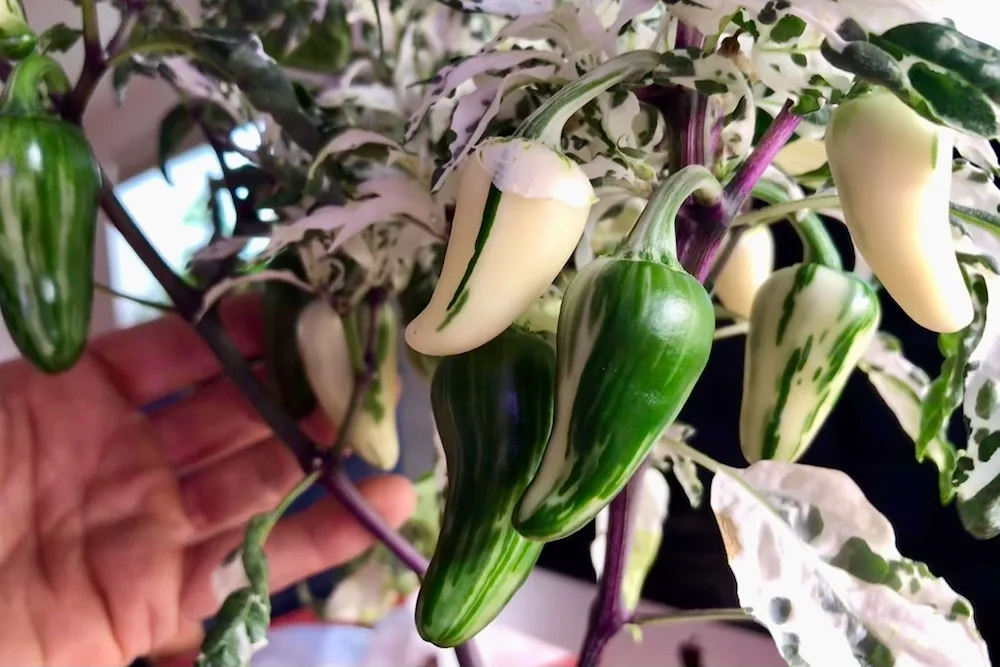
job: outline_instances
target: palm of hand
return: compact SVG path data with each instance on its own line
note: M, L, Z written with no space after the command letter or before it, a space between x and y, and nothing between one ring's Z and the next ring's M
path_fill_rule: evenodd
M42 376L22 361L0 366L0 593L0 661L4 664L75 664L120 665L185 638L197 640L200 621L218 608L210 584L211 573L241 538L245 523L253 514L272 508L302 476L292 456L275 440L228 381L210 379L219 372L209 353L179 319L169 318L100 339L74 369L57 377ZM274 590L356 555L370 544L370 537L331 501L326 500L278 524L267 546ZM386 476L363 486L363 492L388 521L396 526L411 512L413 500L405 480ZM242 352L252 355L259 344L257 310L247 301L228 311ZM210 382L177 402L146 417L138 407L192 384Z

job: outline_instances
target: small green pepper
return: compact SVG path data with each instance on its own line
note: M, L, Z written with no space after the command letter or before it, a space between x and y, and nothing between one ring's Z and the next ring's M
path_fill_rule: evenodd
M33 52L37 43L37 37L28 24L21 0L0 0L0 55L11 59L18 60L26 58Z
M707 363L715 326L713 303L702 285L682 269L675 255L674 221L678 208L689 195L700 190L718 196L718 182L702 167L688 167L669 178L650 201L630 235L614 255L593 260L575 276L565 293L559 316L557 336L558 379L553 430L537 473L522 497L514 516L515 527L526 537L542 541L557 540L583 527L621 491L646 457L658 436L675 420Z
M527 578L541 552L542 544L522 537L511 525L513 507L529 482L541 458L552 423L555 376L555 352L551 344L541 336L513 327L473 351L442 359L435 372L431 388L432 407L446 462L448 482L440 537L417 599L416 620L418 631L425 640L442 647L451 647L468 640L495 618Z
M71 368L82 355L88 338L94 289L94 249L98 201L101 184L100 171L87 140L80 129L52 115L46 107L48 94L68 92L70 85L65 73L53 59L35 53L16 66L0 97L0 287L0 310L12 339L23 356L44 372L57 373Z

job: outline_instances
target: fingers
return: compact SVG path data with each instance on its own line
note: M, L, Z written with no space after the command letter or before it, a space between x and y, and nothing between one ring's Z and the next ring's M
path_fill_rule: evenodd
M254 515L274 508L289 491L303 478L304 474L290 451L278 439L270 438L180 479L181 500L193 530L192 542L200 542L220 533L242 525Z
M215 376L221 371L213 354L200 338L192 326L177 315L169 315L157 320L131 328L113 332L97 338L90 346L90 352L101 361L112 376L118 389L137 407L143 407L160 398ZM258 295L248 295L226 300L221 306L222 320L235 345L243 356L253 356L260 353L262 341L262 328Z
M272 432L235 384L228 380L219 380L199 390L195 393L150 415L149 420L168 460L182 474L210 463L222 456L228 455L262 441Z
M373 538L358 522L332 498L325 498L306 510L283 520L275 527L265 548L270 571L271 591L281 590L296 582L354 558L373 544ZM216 612L222 601L215 599L211 583L212 574L231 550L240 544L243 538L242 529L236 529L190 548L187 557L184 590L181 601L181 614L194 619L202 619ZM374 509L393 529L397 529L412 513L415 506L415 497L411 483L402 476L389 475L366 479L358 488Z

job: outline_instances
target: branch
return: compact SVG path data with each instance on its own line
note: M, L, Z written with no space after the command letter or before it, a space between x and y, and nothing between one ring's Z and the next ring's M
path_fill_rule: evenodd
M80 77L74 89L67 100L64 115L70 121L79 123L81 119L91 96L106 68L106 62L99 29L96 4L96 0L81 0L81 5L84 51L84 61Z
M225 332L217 308L213 307L193 326L218 359L224 371L239 388L276 435L288 446L307 475L324 463L319 448L301 430L298 425L270 396ZM114 192L110 181L105 175L101 196L101 207L113 224L163 287L181 315L191 322L201 308L201 293L183 282L169 267L137 227ZM321 477L325 487L368 531L387 546L391 552L405 564L419 574L427 568L423 558L376 514L341 471L332 467Z
M632 508L640 477L637 473L609 506L609 519L604 569L600 578L598 595L592 608L588 627L581 651L578 667L596 667L607 644L628 621L629 614L625 608L622 596L622 589L631 541L632 519Z
M721 608L719 609L691 610L677 611L664 614L660 613L638 614L634 615L629 623L635 625L659 625L675 623L698 621L706 622L719 621L756 622L743 608Z

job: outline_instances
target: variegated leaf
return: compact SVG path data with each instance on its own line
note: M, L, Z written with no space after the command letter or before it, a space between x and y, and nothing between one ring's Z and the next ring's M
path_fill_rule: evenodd
M506 17L516 17L549 12L555 4L555 0L440 0L444 3L469 12L481 12Z
M411 141L435 102L451 94L461 85L479 75L489 72L494 75L524 67L532 60L544 62L559 62L561 58L550 51L525 49L521 50L492 51L470 56L445 67L431 79L422 101L407 123L403 142Z
M450 158L434 175L432 191L437 193L452 174L472 152L485 133L489 124L497 115L504 97L514 89L545 80L555 72L555 66L548 65L528 68L509 73L499 79L494 78L485 82L474 91L460 98L453 112L451 123L451 134L453 138L448 148Z
M408 219L415 221L426 229L440 234L445 220L442 208L426 189L414 180L403 176L387 176L363 182L358 189L358 195L366 198L348 202L342 205L320 207L301 220L274 228L269 244L261 256L272 256L284 246L300 241L308 231L336 232L336 237L328 251L332 252L362 230L378 222Z
M735 576L741 605L769 630L784 659L791 665L817 667L989 667L988 650L976 627L969 602L923 564L903 557L896 548L894 529L848 476L840 471L774 461L761 461L743 470L719 469L712 483L711 504L722 533L730 565Z
M686 445L696 435L696 430L691 426L676 420L655 443L651 456L652 465L665 472L670 471L677 480L685 494L692 508L698 509L701 505L703 493L703 484L698 475L698 469L694 461L680 453L676 447L677 443Z
M276 280L285 282L294 285L307 292L313 291L312 287L298 278L293 271L265 269L248 274L223 279L206 291L202 298L202 304L194 319L198 321L224 296L229 292L234 289L256 283Z
M931 383L927 373L907 359L898 340L885 332L880 332L874 339L859 363L859 367L865 374L886 405L894 414L901 428L915 443L920 435L922 406ZM918 459L929 458L939 470L939 493L943 504L949 502L955 495L952 479L957 453L955 446L941 434L937 434L924 448Z

